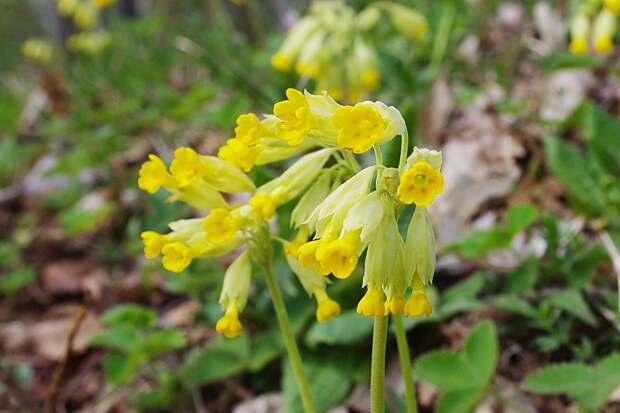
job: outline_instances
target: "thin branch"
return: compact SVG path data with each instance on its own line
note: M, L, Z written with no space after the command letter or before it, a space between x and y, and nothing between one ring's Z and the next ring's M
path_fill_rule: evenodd
M69 333L66 344L65 355L62 361L55 368L52 381L52 392L47 404L46 411L48 413L56 413L57 409L56 405L57 403L65 372L68 361L71 356L72 346L73 348L73 342L86 315L87 310L85 306L82 306L79 310L78 314Z

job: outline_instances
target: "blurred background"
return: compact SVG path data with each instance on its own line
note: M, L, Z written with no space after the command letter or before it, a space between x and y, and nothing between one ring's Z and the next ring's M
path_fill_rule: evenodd
M620 61L613 49L615 26L606 33L612 48L568 51L576 15L595 20L615 2L595 1L420 0L320 2L273 0L0 0L0 412L121 412L217 412L256 413L302 411L291 368L286 362L268 293L261 277L256 277L245 317L246 333L234 340L225 340L213 330L220 311L217 301L226 260L199 260L177 275L144 258L139 233L146 229L162 231L171 220L196 216L188 207L137 190L137 170L150 152L169 160L176 146L190 146L211 155L232 135L236 117L243 112L269 113L288 87L328 90L343 103L374 98L401 109L416 144L443 150L445 191L430 210L436 230L439 254L431 317L405 321L413 359L440 347L458 352L471 326L484 319L496 322L499 347L495 375L473 402L447 408L437 401L450 389L426 362L416 368L418 400L423 412L620 412L620 360L609 355L619 349L620 205ZM278 252L278 274L302 351L318 411L368 413L371 321L355 314L362 271L329 289L344 310L341 316L322 324L313 319L314 307ZM388 344L388 412L404 412L403 387L394 338ZM314 16L326 34L318 40L303 37L295 43L287 33L304 16ZM253 169L251 176L258 184L276 176L281 169L271 166ZM294 236L287 220L292 206L285 206L276 224L282 237ZM340 36L357 36L353 50L325 45ZM388 164L397 162L399 142L384 146ZM570 362L551 371L551 377L529 376L540 368ZM297 64L273 58L280 53L296 56ZM320 68L303 64L320 61Z

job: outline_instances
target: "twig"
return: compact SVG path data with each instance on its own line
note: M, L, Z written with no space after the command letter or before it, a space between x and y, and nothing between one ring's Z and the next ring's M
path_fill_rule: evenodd
M65 355L62 361L55 368L52 381L52 391L46 409L46 413L56 413L57 411L56 405L57 403L67 363L71 355L71 352L74 340L86 315L86 307L82 306L69 333L66 344Z
M603 231L600 235L601 241L612 261L612 266L616 275L618 284L618 310L620 313L620 251L619 251L611 237L607 231Z

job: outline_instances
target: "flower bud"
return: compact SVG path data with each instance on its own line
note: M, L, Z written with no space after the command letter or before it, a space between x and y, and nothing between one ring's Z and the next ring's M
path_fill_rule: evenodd
M407 233L407 237L405 247L406 267L410 272L409 277L410 281L414 277L419 277L423 286L432 283L435 269L436 257L436 250L434 233L426 208L417 207L410 222Z

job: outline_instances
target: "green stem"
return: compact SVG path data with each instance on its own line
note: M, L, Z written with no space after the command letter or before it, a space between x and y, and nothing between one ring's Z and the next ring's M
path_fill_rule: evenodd
M409 146L409 140L408 131L405 125L405 129L401 137L401 146L399 162L399 172L401 175L404 171L407 159Z
M405 387L406 397L407 413L418 413L415 388L411 366L411 364L409 349L401 317L398 315L393 315L392 317L399 355L402 375Z
M374 323L372 348L371 371L371 413L384 413L385 406L384 399L385 358L387 334L387 317L375 317Z
M270 260L263 266L265 271L267 283L269 288L279 325L281 330L285 346L287 350L298 386L305 413L315 413L308 382L305 374L301 357L289 320L285 305L278 285L276 281L271 260Z
M433 46L431 58L431 66L433 74L437 74L440 68L446 51L452 25L456 15L456 6L455 1L449 0L444 4L443 11L441 15L437 33Z

